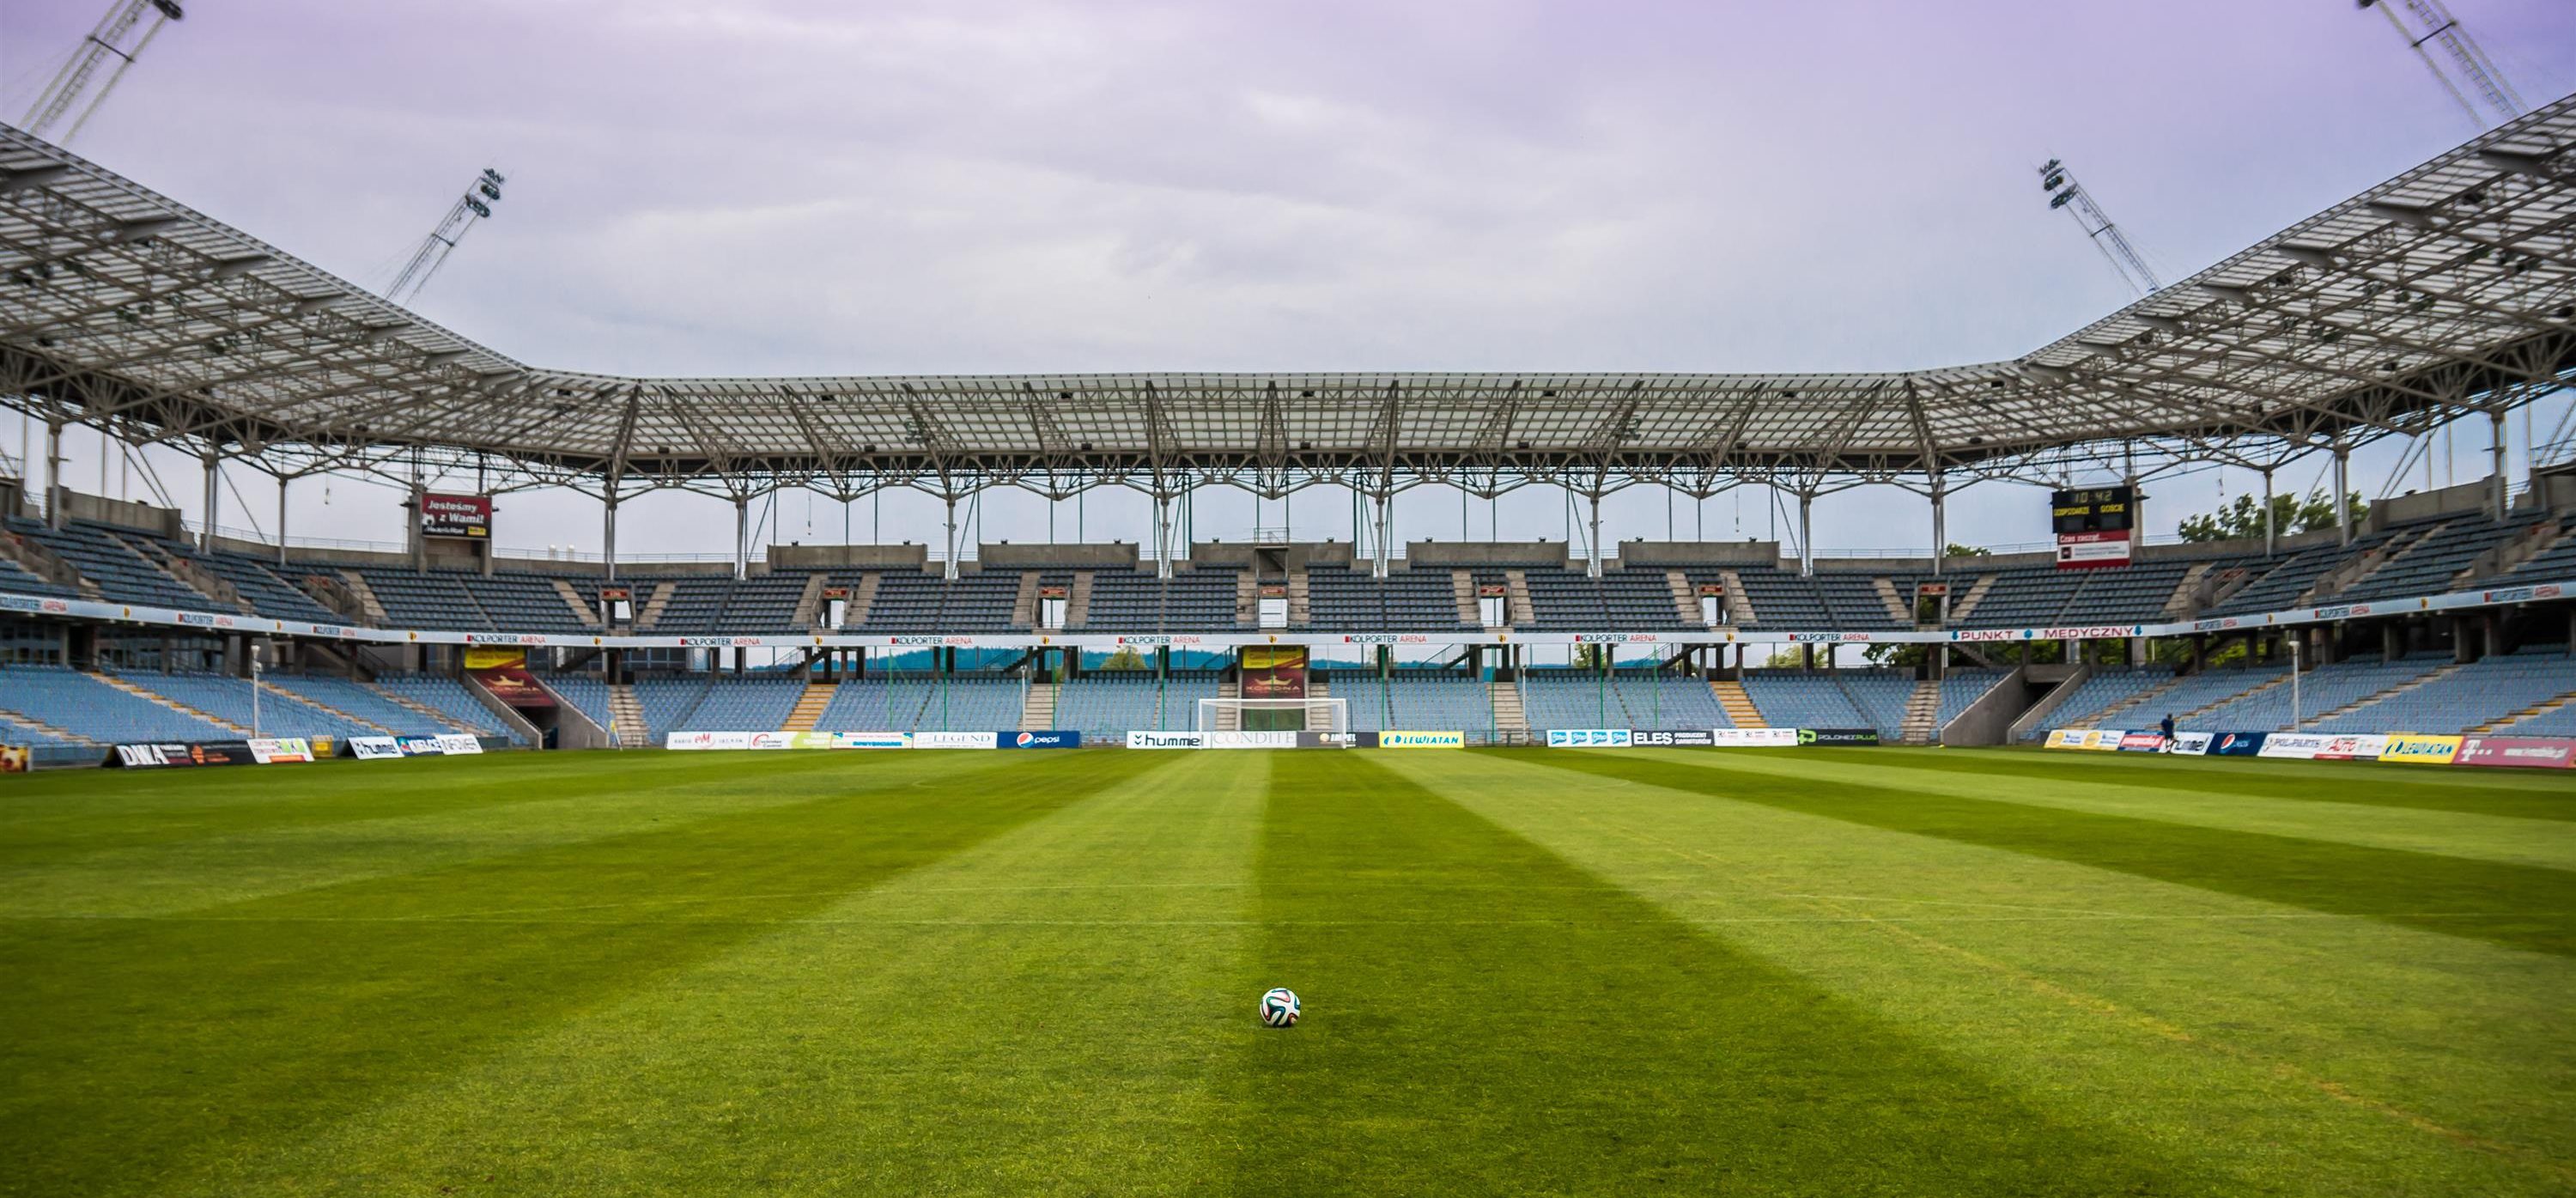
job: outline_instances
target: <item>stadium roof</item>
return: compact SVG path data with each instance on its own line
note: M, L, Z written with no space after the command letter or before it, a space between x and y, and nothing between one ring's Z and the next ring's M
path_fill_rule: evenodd
M890 484L954 493L1001 482L1059 494L1104 481L1170 491L1183 480L1229 482L1269 493L1328 479L1383 493L1420 481L1455 482L1481 492L1542 480L1593 492L1649 480L1704 494L1749 478L1801 489L1944 473L2039 479L2218 460L2255 463L2427 428L2470 411L2502 411L2558 384L2576 362L2576 97L2565 98L2463 145L2018 360L1910 371L1818 374L1351 373L643 378L550 370L508 358L53 145L0 125L0 394L48 419L110 427L126 439L246 457L283 474L326 469L481 471L488 485L689 486L736 493L799 484L847 495Z

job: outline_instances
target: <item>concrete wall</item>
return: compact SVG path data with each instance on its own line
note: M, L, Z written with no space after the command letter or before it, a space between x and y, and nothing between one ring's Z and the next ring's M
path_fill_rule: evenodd
M1727 565L1778 565L1782 559L1779 543L1774 541L1721 541L1663 542L1638 540L1619 543L1613 565L1664 568L1674 566Z
M2026 670L2016 670L1992 687L1938 732L1938 743L1947 746L1980 746L2005 744L2017 719L2029 707L2031 692Z
M1140 559L1138 547L1130 543L1118 542L1103 544L1016 544L1006 543L979 545L978 556L982 568L993 570L1012 570L1062 568L1127 570L1137 568Z
M1421 566L1460 567L1499 564L1551 563L1560 566L1571 565L1565 545L1552 542L1447 542L1421 541L1406 543L1406 560Z

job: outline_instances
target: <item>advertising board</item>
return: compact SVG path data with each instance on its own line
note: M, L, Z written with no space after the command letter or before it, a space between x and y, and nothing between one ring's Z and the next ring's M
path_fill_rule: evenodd
M2455 764L2473 766L2537 768L2569 768L2576 763L2576 739L2557 738L2503 737L2472 736L2464 738L2454 760Z
M405 755L393 737L362 737L350 737L346 741L353 757L363 760L397 759Z
M1876 746L1881 743L1880 734L1876 728L1866 729L1798 729L1798 743L1802 746L1846 747L1851 746Z
M1631 746L1631 729L1548 729L1546 735L1547 748L1625 748Z
M2317 760L2374 760L2380 756L2387 740L2386 736L2363 734L2339 734L2330 737L2327 744L2315 754Z
M2224 732L2212 734L2205 755L2218 756L2255 756L2259 754L2266 739L2266 733Z
M475 496L426 493L421 496L420 525L422 533L428 536L487 539L491 536L493 501L489 496Z
M2207 732L2178 732L2172 739L2166 751L2173 754L2186 755L2203 755L2207 753L2214 735Z
M255 738L245 742L255 761L261 764L281 764L310 763L313 759L313 751L308 741L302 738Z
M1388 730L1377 733L1377 747L1384 749L1417 749L1464 748L1466 744L1465 732L1456 730Z
M921 731L913 734L913 749L991 750L999 747L1000 735L994 732L940 731Z
M1346 732L1340 733L1318 732L1300 732L1296 734L1298 748L1376 748L1376 732Z
M444 734L434 738L438 748L438 752L444 755L479 755L484 751L480 739L472 735L460 734Z
M2433 735L2414 733L2394 733L2389 735L2379 757L2382 762L2427 765L2451 765L2461 749L2464 738L2457 735Z
M32 747L17 745L0 745L0 773L25 773L31 771L33 754Z
M1200 749L1205 747L1205 735L1197 732L1173 732L1129 731L1126 738L1126 748L1133 749L1164 750Z
M1724 728L1711 730L1712 744L1719 747L1795 747L1798 743L1798 730L1794 728L1774 727L1770 728Z
M1081 747L1081 733L1077 730L1033 730L1003 733L998 738L1001 747L1019 749L1048 749Z
M1298 733L1292 730L1265 730L1261 731L1211 731L1201 734L1204 738L1203 747L1210 749L1290 749L1298 747Z
M2128 734L2125 730L2083 729L2053 729L2045 743L2045 748L2085 751L2117 751L2121 746L2121 742Z
M1716 743L1711 729L1638 729L1630 731L1630 744L1636 747L1710 747Z
M2127 752L2158 752L2164 748L2165 738L2158 732L2123 732L2116 744L2116 750Z
M155 768L251 765L259 763L244 740L214 742L177 743L165 742L121 744L115 746L112 764L125 768Z
M2268 734L2257 755L2269 758L2312 760L2333 742L2334 736L2321 734L2272 732Z

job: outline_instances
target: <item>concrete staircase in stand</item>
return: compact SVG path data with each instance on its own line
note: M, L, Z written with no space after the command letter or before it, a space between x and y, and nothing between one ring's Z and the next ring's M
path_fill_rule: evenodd
M650 732L643 710L632 686L625 684L611 684L610 689L610 733L618 747L650 747Z
M667 581L654 584L637 608L634 626L637 631L645 631L654 628L674 594L675 585Z
M1059 685L1051 681L1037 681L1030 684L1025 694L1023 709L1017 728L1022 731L1046 731L1056 728L1055 716Z
M1919 680L1908 698L1900 728L1899 743L1912 745L1929 745L1937 733L1940 684L1932 679Z
M1721 679L1710 682L1712 693L1734 727L1743 728L1769 728L1767 721L1752 701L1740 682Z
M1914 614L1905 599L1901 597L1892 580L1886 577L1872 578L1874 589L1881 599L1891 619L1901 627L1911 627L1914 622Z
M444 729L464 731L453 716L429 707L393 690L373 683L368 683L368 688L379 696L397 705L421 715L431 721L434 726ZM496 718L490 726L496 726L500 723Z
M302 703L368 728L379 734L389 736L397 734L396 730L341 710L320 700L285 690L269 682L261 681L258 685L263 694L281 697Z
M6 707L0 707L0 716L4 716L14 723L58 739L85 745L93 745L102 743L77 733L51 725Z
M806 732L814 729L834 695L834 684L818 678L809 678L806 685L786 719L781 730L791 732Z
M566 603L572 615L586 627L603 627L602 613L593 609L592 604L585 601L580 592L566 579L558 577L551 580L555 591Z
M1980 576L1964 595L1955 596L1948 612L1949 622L1955 626L1972 614L1977 605L1982 601L1993 585L1995 577L1992 573Z
M1472 573L1462 569L1452 569L1453 592L1459 621L1462 626L1482 627L1481 612L1477 590Z
M1491 700L1496 731L1506 740L1516 738L1526 741L1530 735L1523 699L1515 681L1506 679L1491 683Z
M246 736L250 734L250 730L234 723L126 681L114 675L102 672L94 672L89 675L97 681L224 729Z
M2478 726L2470 730L2474 734L2488 734L2500 731L2523 720L2568 706L2572 702L2576 702L2576 691L2572 691Z
M1684 625L1688 627L1703 626L1699 600L1692 585L1685 574L1678 570L1666 570L1667 587L1674 599L1677 611Z

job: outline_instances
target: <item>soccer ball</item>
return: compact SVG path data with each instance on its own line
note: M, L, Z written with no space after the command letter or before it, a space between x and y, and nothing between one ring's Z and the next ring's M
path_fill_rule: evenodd
M1294 992L1285 988L1274 988L1263 995L1260 1004L1260 1017L1265 1024L1274 1028L1284 1028L1293 1026L1300 1016L1300 1001Z

